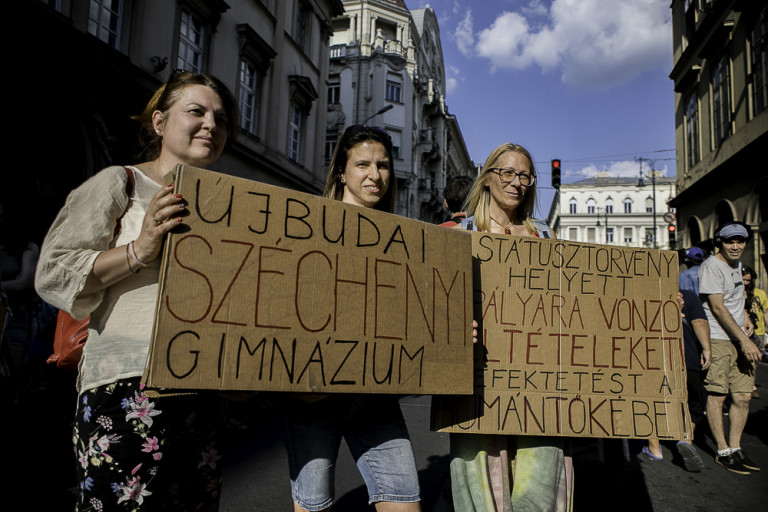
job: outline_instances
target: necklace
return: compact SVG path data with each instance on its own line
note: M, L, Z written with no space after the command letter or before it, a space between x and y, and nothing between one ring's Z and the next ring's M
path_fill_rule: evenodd
M511 229L510 229L514 224L514 222L510 222L506 227L491 216L490 219L498 225L504 229L504 233L509 235L510 233L511 235Z

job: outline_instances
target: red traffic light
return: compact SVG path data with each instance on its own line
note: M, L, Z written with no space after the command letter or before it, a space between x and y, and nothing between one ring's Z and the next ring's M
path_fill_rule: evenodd
M676 226L673 224L669 224L668 227L668 229L670 233L674 233L676 230Z
M560 159L551 159L551 173L552 187L556 189L560 187L561 180L561 176L560 174L561 170L560 165Z

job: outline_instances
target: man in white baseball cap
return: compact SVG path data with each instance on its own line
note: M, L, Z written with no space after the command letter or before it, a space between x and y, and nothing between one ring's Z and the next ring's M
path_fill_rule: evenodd
M699 292L703 300L711 335L711 364L704 384L708 393L707 406L707 418L717 446L716 462L732 472L744 474L761 470L744 452L740 446L741 435L745 426L749 411L749 405L754 384L754 366L760 357L760 352L744 331L747 320L745 313L745 298L740 259L749 239L749 232L746 226L740 223L730 223L722 226L715 235L714 242L719 251L705 260L699 270ZM730 427L727 442L723 426L723 404L729 392L733 398L729 413Z

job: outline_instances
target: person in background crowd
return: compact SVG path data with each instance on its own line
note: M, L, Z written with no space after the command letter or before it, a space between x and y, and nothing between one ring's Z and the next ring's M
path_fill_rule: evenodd
M741 437L748 416L751 393L754 388L754 367L759 358L759 351L742 328L745 324L745 297L740 260L750 236L746 227L739 223L730 223L722 226L715 235L715 245L720 251L705 260L699 270L699 294L705 299L704 307L710 329L712 358L705 380L705 387L708 393L706 412L710 429L717 446L716 462L730 471L744 475L760 469L744 452L740 445ZM730 430L726 441L723 424L723 405L726 397L730 392L732 403L729 410Z
M688 268L679 274L679 290L691 290L697 295L699 294L698 275L699 267L706 257L704 252L701 248L693 246L685 251L684 261Z
M151 398L140 384L148 353L157 296L161 249L166 234L181 224L186 209L184 199L164 183L164 176L180 164L205 168L217 160L235 133L238 115L235 100L222 82L208 75L177 71L156 91L138 119L141 124L142 163L127 167L113 166L100 171L70 194L44 240L35 283L40 297L77 318L90 317L89 332L79 366L77 410L73 430L79 485L78 511L123 510L216 510L222 485L216 434L224 405L215 392Z
M420 510L420 491L416 466L408 431L396 395L349 394L316 395L310 394L294 394L284 400L286 431L285 439L289 465L292 495L295 511L315 511L328 510L334 502L335 470L341 439L345 439L368 488L369 500L379 512L416 512ZM387 131L374 127L354 125L345 130L333 154L324 191L325 197L353 205L390 212L394 211L396 188L393 166L392 141Z
M453 176L448 179L443 193L444 195L444 205L451 215L451 219L439 225L445 227L453 227L466 217L466 213L461 211L465 200L474 182L473 178L466 176Z
M40 301L34 289L34 276L40 250L39 246L28 238L28 227L25 223L11 220L10 201L4 198L0 204L0 295L7 310L7 323L4 335L0 340L2 363L4 370L2 396L10 400L19 400L27 383L28 357L36 336L37 328L37 312Z
M742 268L742 276L746 294L745 309L754 327L754 331L750 337L757 347L762 355L765 351L766 320L768 317L768 297L764 291L756 287L757 274L752 268L745 265ZM759 393L755 385L752 392L752 398L759 398ZM754 372L757 373L757 365Z
M451 434L450 435L451 455L451 484L455 511L478 512L509 510L569 510L572 504L573 478L572 460L568 453L568 439L551 437L473 434ZM468 195L464 209L469 216L453 228L530 237L553 238L548 226L543 222L532 218L536 197L536 173L532 157L524 147L507 142L496 148L487 158L478 177Z
M711 349L709 328L705 312L699 297L690 289L681 289L683 302L682 313L682 320L684 347L684 354L687 377L687 391L688 405L691 418L691 439L693 439L696 426L704 417L703 374L709 368L711 361ZM700 472L704 467L703 461L691 441L687 440L681 440L675 445L683 460L683 464L687 471ZM648 445L643 448L642 453L649 462L660 462L663 458L660 444L658 439L649 439Z

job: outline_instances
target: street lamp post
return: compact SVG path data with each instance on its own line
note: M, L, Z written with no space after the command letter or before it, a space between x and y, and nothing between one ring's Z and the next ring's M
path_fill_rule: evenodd
M605 244L609 244L608 221L608 210L609 209L605 208ZM597 215L597 220L596 225L597 227L601 227L600 218L600 210L604 208L600 207L596 207Z
M638 187L644 187L645 185L642 174L642 165L643 161L649 162L651 166L651 169L649 173L651 178L652 192L652 197L653 205L652 203L653 230L652 234L653 248L657 250L657 233L656 210L656 200L655 177L654 160L640 157L636 159L640 162L640 176L638 184Z
M373 114L367 117L361 124L364 125L370 120L373 118L390 110L395 106L391 103L386 105Z

